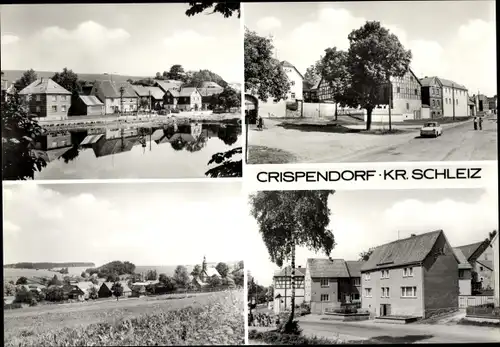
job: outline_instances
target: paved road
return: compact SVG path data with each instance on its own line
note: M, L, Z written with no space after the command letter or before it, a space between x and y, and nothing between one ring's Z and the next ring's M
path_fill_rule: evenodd
M355 155L346 159L353 162L380 162L403 161L444 161L497 160L497 123L496 118L488 118L483 123L483 130L479 131L474 131L472 122L467 122L444 130L443 135L437 138L420 138L417 131L412 138L407 142L377 149L377 150Z
M500 329L494 328L470 326L450 325L427 325L429 324L414 325L410 324L404 325L381 323L376 323L372 321L364 322L346 322L324 321L311 321L301 320L300 325L305 334L334 338L338 335L341 339L348 335L350 339L373 339L387 343L402 343L406 342L415 343L455 343L500 342Z

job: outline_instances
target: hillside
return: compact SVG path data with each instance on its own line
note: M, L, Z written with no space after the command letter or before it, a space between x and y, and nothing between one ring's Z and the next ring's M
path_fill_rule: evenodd
M91 262L66 262L62 263L42 262L38 262L34 263L30 262L21 262L19 263L9 264L5 264L3 268L26 269L47 269L62 268L69 267L67 268L78 267L95 267L95 264Z
M107 80L111 79L109 75L100 74L77 73L80 80L89 81L89 82ZM14 82L16 80L21 77L25 70L1 70L4 72L4 76L2 78L10 82ZM112 75L113 81L125 82L129 79L136 80L147 78L147 76L138 76L116 75ZM36 71L38 77L51 78L56 72L44 71Z
M156 270L157 274L165 274L168 276L173 276L175 272L176 265L163 265L165 266L157 265L159 266L151 265L145 266L141 265L137 265L135 271L137 273L147 273L148 270ZM232 269L239 261L231 261L229 262L224 262ZM191 273L195 265L189 265L183 264L187 269L188 273ZM219 262L207 262L207 267L215 267Z

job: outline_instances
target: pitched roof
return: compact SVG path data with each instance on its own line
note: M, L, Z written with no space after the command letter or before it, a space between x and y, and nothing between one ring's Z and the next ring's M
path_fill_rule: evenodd
M199 83L198 83L197 87L199 88L216 89L222 89L224 88L217 83L212 81L203 81Z
M295 69L295 71L299 74L302 79L304 78L303 76L294 65L287 61L282 61L281 63L283 67L287 67Z
M98 286L95 286L92 282L88 281L89 282L79 282L76 284L84 293L89 291L90 288L94 286L98 288Z
M461 89L466 90L468 89L463 85L457 83L451 80L445 79L438 77L436 77L441 83L443 86L452 87L457 89Z
M459 269L470 269L472 268L471 264L467 261L467 259L463 253L460 249L455 247L453 250L459 262Z
M422 86L430 86L435 79L438 83L439 84L441 84L439 80L434 76L432 77L425 77L420 79L420 82Z
M400 266L422 262L427 256L435 244L438 238L442 234L442 230L438 230L409 237L404 239L398 240L376 247L368 260L363 265L361 269L362 272L372 270L380 269L389 267Z
M185 87L187 88L182 88L180 91L179 96L183 97L192 96L190 95L198 89L194 87Z
M179 97L180 95L179 91L173 89L171 90L167 90L169 91L165 92L166 93L164 94L169 93L174 97Z
M51 79L47 78L41 78L36 80L32 83L19 92L20 95L37 94L58 94L71 95L71 92L70 92L55 82Z
M177 90L181 88L184 83L185 82L174 80L155 80L155 83L165 92L170 90L175 89Z
M274 273L274 277L280 277L291 276L291 266L287 266L283 268L275 271ZM305 268L299 267L301 268L297 267L295 269L295 276L305 276L306 270Z
M103 106L104 104L94 95L80 95L80 98L85 105L90 106Z
M468 261L472 259L471 258L474 254L479 248L483 243L483 241L482 241L458 247L457 248L461 250L461 251Z
M224 90L222 87L218 88L208 88L201 87L197 88L200 94L205 97L210 96L217 94L219 94Z
M220 277L220 275L218 271L213 267L208 267L210 268L206 268L205 273L206 271L207 276L211 277L215 275L216 276Z
M149 96L149 91L147 88L147 87L140 85L132 85L132 87L136 94L141 97L145 97Z
M151 93L151 95L154 99L159 100L163 99L164 94L165 94L161 88L157 87L148 87L144 87L147 89L148 96L150 91Z
M361 277L361 268L364 262L365 261L346 261L347 268L351 277Z
M106 98L120 98L120 88L123 87L124 91L123 97L132 98L137 98L137 95L133 88L131 84L127 82L121 82L106 80L101 81L96 81L94 86L97 91L97 95Z
M477 260L477 264L478 263L484 266L493 271L494 270L493 267L493 262L490 260Z
M350 277L348 269L346 263L343 259L335 259L309 258L307 261L307 267L309 270L311 278L319 277L338 278L348 278Z

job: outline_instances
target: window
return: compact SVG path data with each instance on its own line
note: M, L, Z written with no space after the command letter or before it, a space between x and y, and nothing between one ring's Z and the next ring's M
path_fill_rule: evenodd
M389 270L382 270L381 273L381 278L385 279L388 278L389 278Z
M358 300L360 299L360 295L358 293L354 293L352 294L351 295L351 300Z
M364 296L367 297L372 297L372 289L370 288L364 288Z
M57 112L57 105L53 105L52 108L52 110L53 112Z
M436 100L432 99L432 106L435 106L435 101Z
M418 95L418 90L416 89L414 89L414 94L417 95Z
M416 287L401 287L401 296L404 297L416 297Z
M396 88L396 92L399 93L400 93L400 87L399 86Z
M295 99L295 93L291 93L291 98L294 99Z
M61 95L61 101L66 101L67 100L67 96L65 95Z
M441 100L436 100L437 106L441 106L440 101Z
M293 86L295 85L295 81L291 81L290 83L292 87Z
M61 110L62 112L66 112L66 105L62 105L61 108Z
M406 103L406 109L409 110L409 103Z
M440 94L440 92L439 88L436 88L436 93L439 97Z
M480 267L480 271L483 271L484 269L481 265Z
M404 268L403 271L403 277L413 277L413 268L409 267L410 268Z
M40 106L36 106L36 112L41 112L41 110Z
M464 278L464 270L459 270L459 277L460 279Z
M57 95L52 95L52 101L57 101Z
M329 279L327 278L323 278L320 280L321 286L322 287L329 287Z
M458 99L456 99L456 103L458 106Z
M36 95L36 101L41 101L41 95Z
M329 301L329 294L321 294L321 300L322 302L327 301Z
M382 287L382 292L381 297L384 298L389 298L390 296L389 287Z
M365 273L364 276L365 281L366 280L370 280L370 273Z
M353 281L353 285L356 286L360 286L360 278L354 278Z

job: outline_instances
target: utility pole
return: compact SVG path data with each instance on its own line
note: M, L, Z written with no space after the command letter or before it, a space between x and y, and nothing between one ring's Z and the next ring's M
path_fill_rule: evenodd
M123 95L125 90L123 86L119 88L120 96L120 111L122 117L123 115Z
M388 108L389 114L388 112L389 120L389 131L392 131L392 116L391 112L392 104L392 94L393 90L392 88L392 84L389 76L389 103Z
M284 309L286 312L287 302L287 282L288 284L287 279L287 268L285 265L285 279L284 283L285 289L285 296L284 305Z

